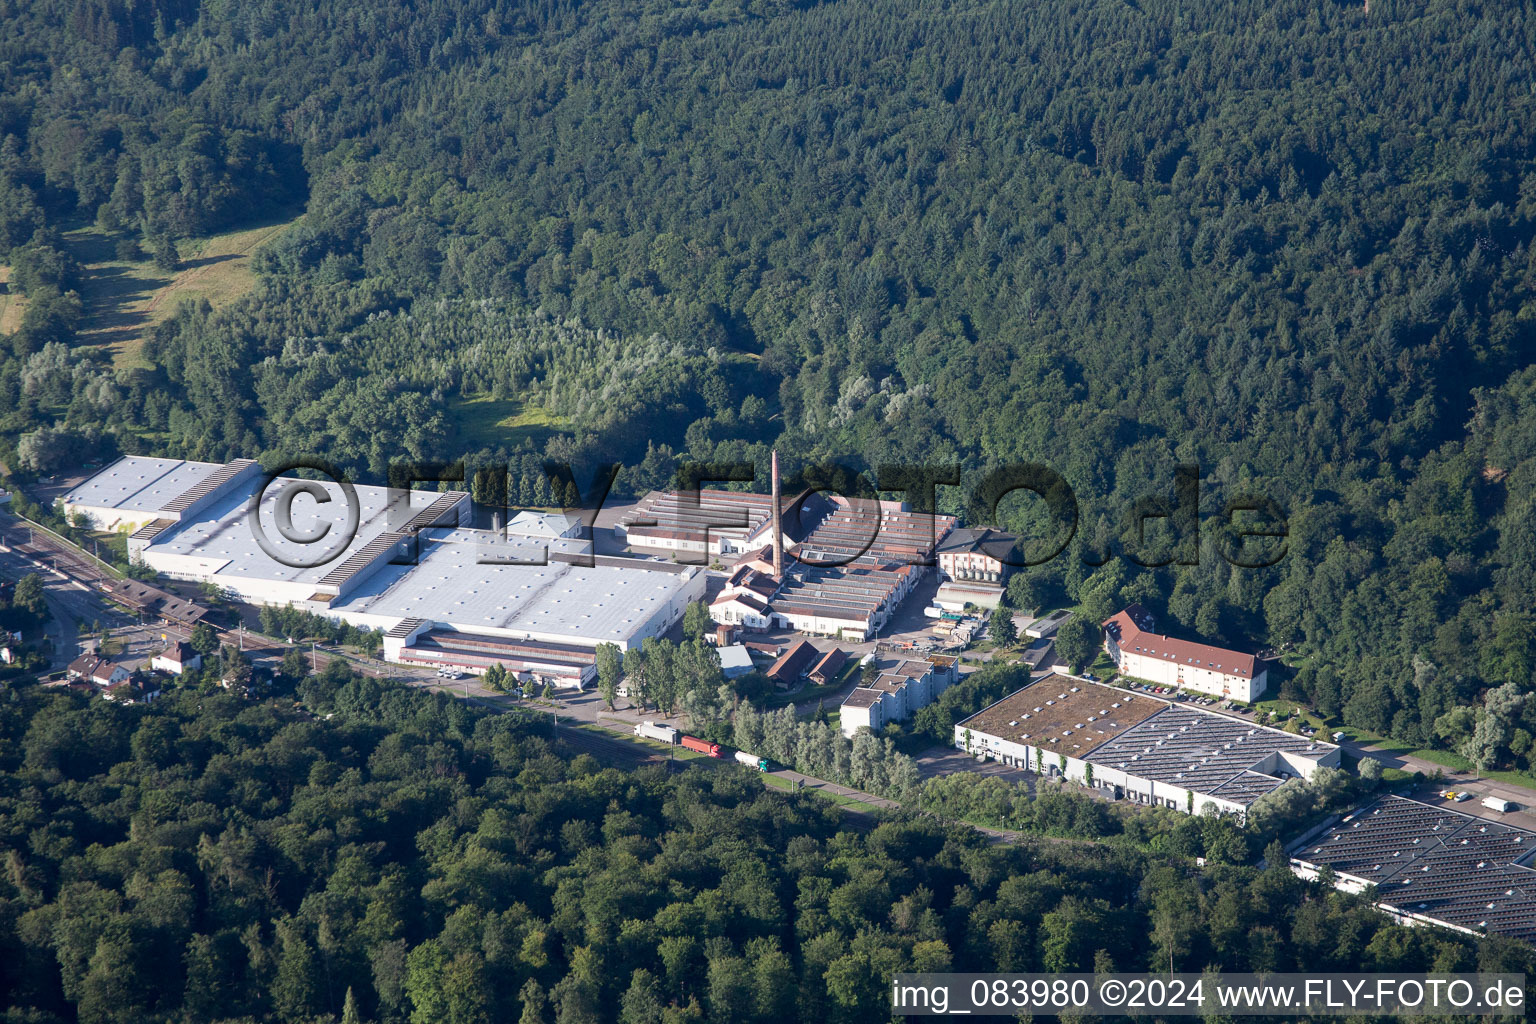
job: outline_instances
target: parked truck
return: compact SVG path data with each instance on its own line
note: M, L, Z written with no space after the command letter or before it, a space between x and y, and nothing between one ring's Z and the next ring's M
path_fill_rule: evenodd
M711 757L718 758L722 756L720 745L688 735L682 735L680 742L683 747L706 754Z
M767 759L758 757L745 751L738 751L734 755L734 759L741 763L757 769L762 772L767 772L769 769L769 762Z
M1518 805L1511 801L1502 798L1489 796L1482 799L1482 806L1491 810L1502 813L1506 813L1518 809Z
M679 733L677 729L664 725L659 725L653 722L642 722L634 727L635 735L661 741L670 744L677 744Z

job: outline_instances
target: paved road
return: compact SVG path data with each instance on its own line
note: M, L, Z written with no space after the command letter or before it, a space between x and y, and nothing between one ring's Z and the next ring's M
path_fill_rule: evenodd
M56 670L70 663L85 650L79 635L99 621L106 627L127 625L132 621L110 605L91 587L39 560L36 552L23 551L14 548L0 553L0 575L17 579L34 572L42 578L44 585L44 599L51 617L45 628L48 638L52 643L51 669ZM74 568L67 563L62 563L66 570Z

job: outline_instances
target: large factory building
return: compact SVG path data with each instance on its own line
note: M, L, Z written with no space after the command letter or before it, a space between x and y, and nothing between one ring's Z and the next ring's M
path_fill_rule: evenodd
M523 511L503 529L471 529L471 503L467 492L399 491L377 486L355 485L359 515L357 528L343 549L320 565L284 564L316 559L330 541L303 544L286 539L273 522L282 482L268 488L257 511L267 548L258 539L248 506L263 474L249 459L219 465L127 456L65 495L65 511L83 514L99 527L130 529L129 553L171 579L213 583L238 600L252 604L290 605L385 633L386 659L480 672L498 662L517 674L575 685L592 679L595 645L607 642L626 650L666 631L705 590L703 570L649 560L596 556L564 516ZM340 484L321 482L329 502L301 493L290 503L295 532L344 537L349 505Z
M1208 803L1218 811L1242 815L1253 802L1293 778L1310 779L1319 767L1339 767L1342 755L1339 747L1221 715L1061 674L1052 674L1006 697L955 726L955 746L975 755L1047 775L1060 775L1141 803L1199 814Z

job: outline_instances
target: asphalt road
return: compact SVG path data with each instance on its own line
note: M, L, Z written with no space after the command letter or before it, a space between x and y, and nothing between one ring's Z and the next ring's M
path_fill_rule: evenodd
M38 560L48 556L21 550L4 543L10 550L0 552L0 575L17 579L31 573L39 574L44 583L44 599L51 617L45 628L52 645L51 669L63 668L86 649L79 636L98 621L105 627L128 625L131 620L106 602L98 592L68 575L52 568L50 563ZM14 534L6 534L6 541L15 541ZM68 568L74 568L67 563L59 563Z

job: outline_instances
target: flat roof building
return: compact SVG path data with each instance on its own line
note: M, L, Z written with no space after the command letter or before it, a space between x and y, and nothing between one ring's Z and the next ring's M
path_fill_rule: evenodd
M851 738L863 727L877 733L891 722L903 720L934 701L959 678L957 659L945 656L937 656L924 660L902 660L881 670L868 685L856 687L842 703L840 711L840 731Z
M1059 774L1140 802L1198 813L1208 802L1221 812L1242 814L1257 799L1293 778L1310 778L1319 766L1338 767L1342 756L1338 747L1217 714L1053 672L955 725L955 744L959 749L1043 774Z
M262 475L258 464L242 459L223 465L132 458L118 461L69 493L75 510L131 526L130 515L143 523L129 537L130 554L170 578L216 584L237 600L258 604L285 604L386 633L385 657L482 671L497 660L516 671L561 681L590 679L594 646L606 642L628 649L667 630L706 589L702 569L640 559L595 555L577 520L561 515L521 511L503 528L475 531L459 524L474 521L467 492L412 491L354 484L359 516L349 537L347 493L335 481L317 481L328 501L300 492L291 502L293 532L339 538L306 545L289 539L273 523L282 480L268 487L257 510L266 544L256 536L248 506ZM125 603L191 622L203 610L143 584L130 581L112 585ZM307 566L330 547L341 549L322 564Z
M716 648L723 675L728 679L734 678L751 673L756 667L752 659L750 650L746 647L738 644L725 646Z
M1497 933L1536 943L1536 832L1396 796L1387 796L1293 842L1288 850L1292 869L1303 878L1316 878L1325 866L1333 871L1337 889L1359 893L1373 886L1377 906L1403 924L1431 924L1475 935Z
M134 530L156 519L178 517L181 511L171 509L176 501L225 468L222 464L140 456L123 456L69 491L60 500L67 516L84 515L94 528L106 530L125 528ZM238 460L241 466L249 460Z

